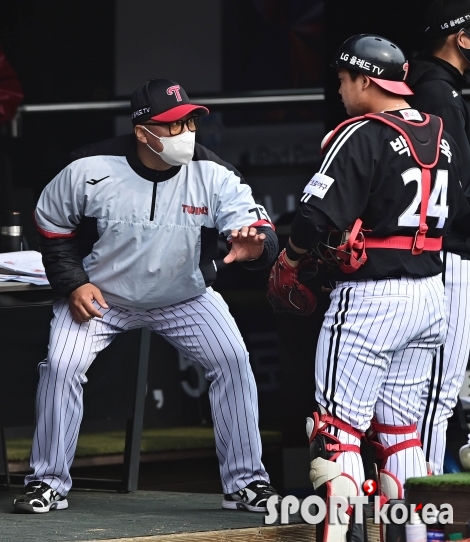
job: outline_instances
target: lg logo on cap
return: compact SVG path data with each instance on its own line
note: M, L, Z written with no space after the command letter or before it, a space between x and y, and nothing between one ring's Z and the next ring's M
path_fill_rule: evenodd
M175 85L170 87L166 90L166 91L168 95L170 95L174 94L176 98L177 102L182 101L182 98L180 92L180 87L179 85Z
M410 63L406 62L403 64L403 68L404 74L403 80L406 80L408 74L409 68L409 64Z

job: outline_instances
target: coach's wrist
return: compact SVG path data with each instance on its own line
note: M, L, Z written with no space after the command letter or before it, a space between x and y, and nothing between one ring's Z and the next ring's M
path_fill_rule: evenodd
M68 292L65 296L65 297L69 297L78 289L83 286L87 284L91 284L89 280L85 280L78 283L76 284L68 290Z

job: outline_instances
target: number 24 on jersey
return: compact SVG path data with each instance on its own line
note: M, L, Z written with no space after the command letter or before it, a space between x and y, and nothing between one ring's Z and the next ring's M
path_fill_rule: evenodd
M434 187L430 195L427 212L427 216L438 218L437 228L443 228L448 214L447 198L448 174L448 170L437 170ZM406 185L413 181L417 182L416 189L416 193L413 200L407 209L398 217L398 225L408 227L419 227L419 222L420 216L417 211L422 199L422 173L420 168L412 168L402 173L403 182Z

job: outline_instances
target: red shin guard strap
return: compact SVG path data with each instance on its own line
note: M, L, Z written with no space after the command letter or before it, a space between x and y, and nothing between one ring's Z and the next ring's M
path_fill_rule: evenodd
M392 446L386 448L380 443L371 442L375 452L376 457L384 462L391 456L403 450L413 447L421 447L422 445L420 439L409 439L402 442Z
M385 434L408 434L413 433L417 431L417 425L413 424L408 426L397 426L382 424L372 421L371 423L371 427L375 432L379 432Z
M363 436L362 432L358 430L353 428L352 426L345 422L341 420L327 414L322 416L321 416L320 420L339 429L348 433L360 440Z
M361 431L355 429L347 423L341 420L326 413L320 414L318 412L314 412L312 415L314 422L314 429L310 436L309 442L312 443L315 438L317 434L327 434L330 436L334 436L328 434L326 430L329 426L333 426L350 434L360 440L364 435Z

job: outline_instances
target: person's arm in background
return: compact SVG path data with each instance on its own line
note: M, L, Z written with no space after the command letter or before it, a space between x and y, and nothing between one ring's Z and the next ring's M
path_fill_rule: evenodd
M0 123L4 123L13 119L16 113L18 107L24 99L23 89L17 74L9 62L1 45L0 46Z
M469 138L465 128L465 119L462 111L459 107L447 105L436 110L434 114L442 118L444 131L448 133L453 138L457 145L460 155L460 159L462 164L461 173L461 183L468 200L470 197L470 143Z
M24 96L22 86L17 74L10 64L1 45L0 46L0 125L10 121L15 117L18 106L22 103ZM17 211L16 207L13 186L11 162L3 140L0 139L0 211Z

